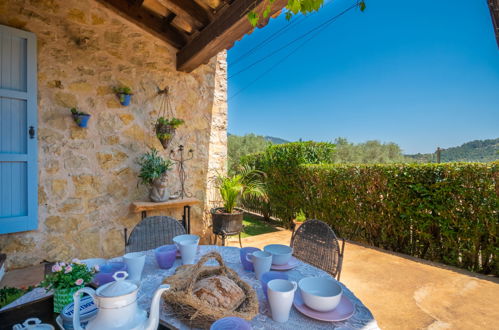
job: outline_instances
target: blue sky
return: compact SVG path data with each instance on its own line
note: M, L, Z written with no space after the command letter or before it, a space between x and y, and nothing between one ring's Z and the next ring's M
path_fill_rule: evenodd
M236 43L228 52L229 72L229 132L238 135L249 133L274 136L294 141L300 139L322 141L331 141L340 136L357 143L372 140L398 143L406 153L431 152L439 146L444 148L459 145L473 139L499 138L499 54L488 9L485 0L426 0L410 1L388 0L366 0L367 7L364 13L355 8L342 16L287 59L281 61L294 47L287 48L244 72L234 75L238 71L349 7L355 0L333 0L318 12L296 22L278 38L250 55L241 57L249 50L276 31L288 24L283 15ZM231 97L276 63L281 63L235 97Z

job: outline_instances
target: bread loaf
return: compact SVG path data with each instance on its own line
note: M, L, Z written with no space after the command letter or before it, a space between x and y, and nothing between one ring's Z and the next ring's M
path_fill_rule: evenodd
M246 298L243 290L232 280L225 276L218 275L205 278L196 283L193 290L193 294L200 299L213 306L224 308L231 311L235 310L244 300Z

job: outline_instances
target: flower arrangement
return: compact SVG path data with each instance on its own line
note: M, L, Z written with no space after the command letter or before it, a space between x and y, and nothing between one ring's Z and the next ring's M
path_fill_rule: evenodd
M52 273L48 274L40 284L40 286L44 287L48 290L53 289L57 290L83 286L84 285L90 283L95 272L99 271L98 266L96 266L91 270L77 259L73 259L71 263L59 262L53 265L52 269Z

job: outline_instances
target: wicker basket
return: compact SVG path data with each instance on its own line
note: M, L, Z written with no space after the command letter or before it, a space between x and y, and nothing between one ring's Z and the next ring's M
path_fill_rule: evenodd
M171 306L177 318L182 320L192 327L198 327L205 328L218 319L230 316L234 316L250 320L258 314L258 301L256 293L253 288L239 277L237 273L226 266L221 257L217 252L210 252L202 257L196 265L186 265L179 267L174 275L166 278L163 282L171 285L170 290L166 291L164 295L165 302ZM204 278L219 275L225 276L232 280L242 289L246 297L244 301L234 310L229 310L211 305L195 296L192 292L196 282ZM219 264L219 266L203 266L208 260L214 258Z

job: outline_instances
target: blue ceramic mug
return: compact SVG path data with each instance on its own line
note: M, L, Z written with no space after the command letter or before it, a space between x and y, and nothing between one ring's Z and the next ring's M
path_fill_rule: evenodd
M240 259L244 270L249 271L254 271L254 268L252 263L246 259L246 255L249 253L252 253L256 251L260 251L261 250L255 247L246 247L240 249Z

